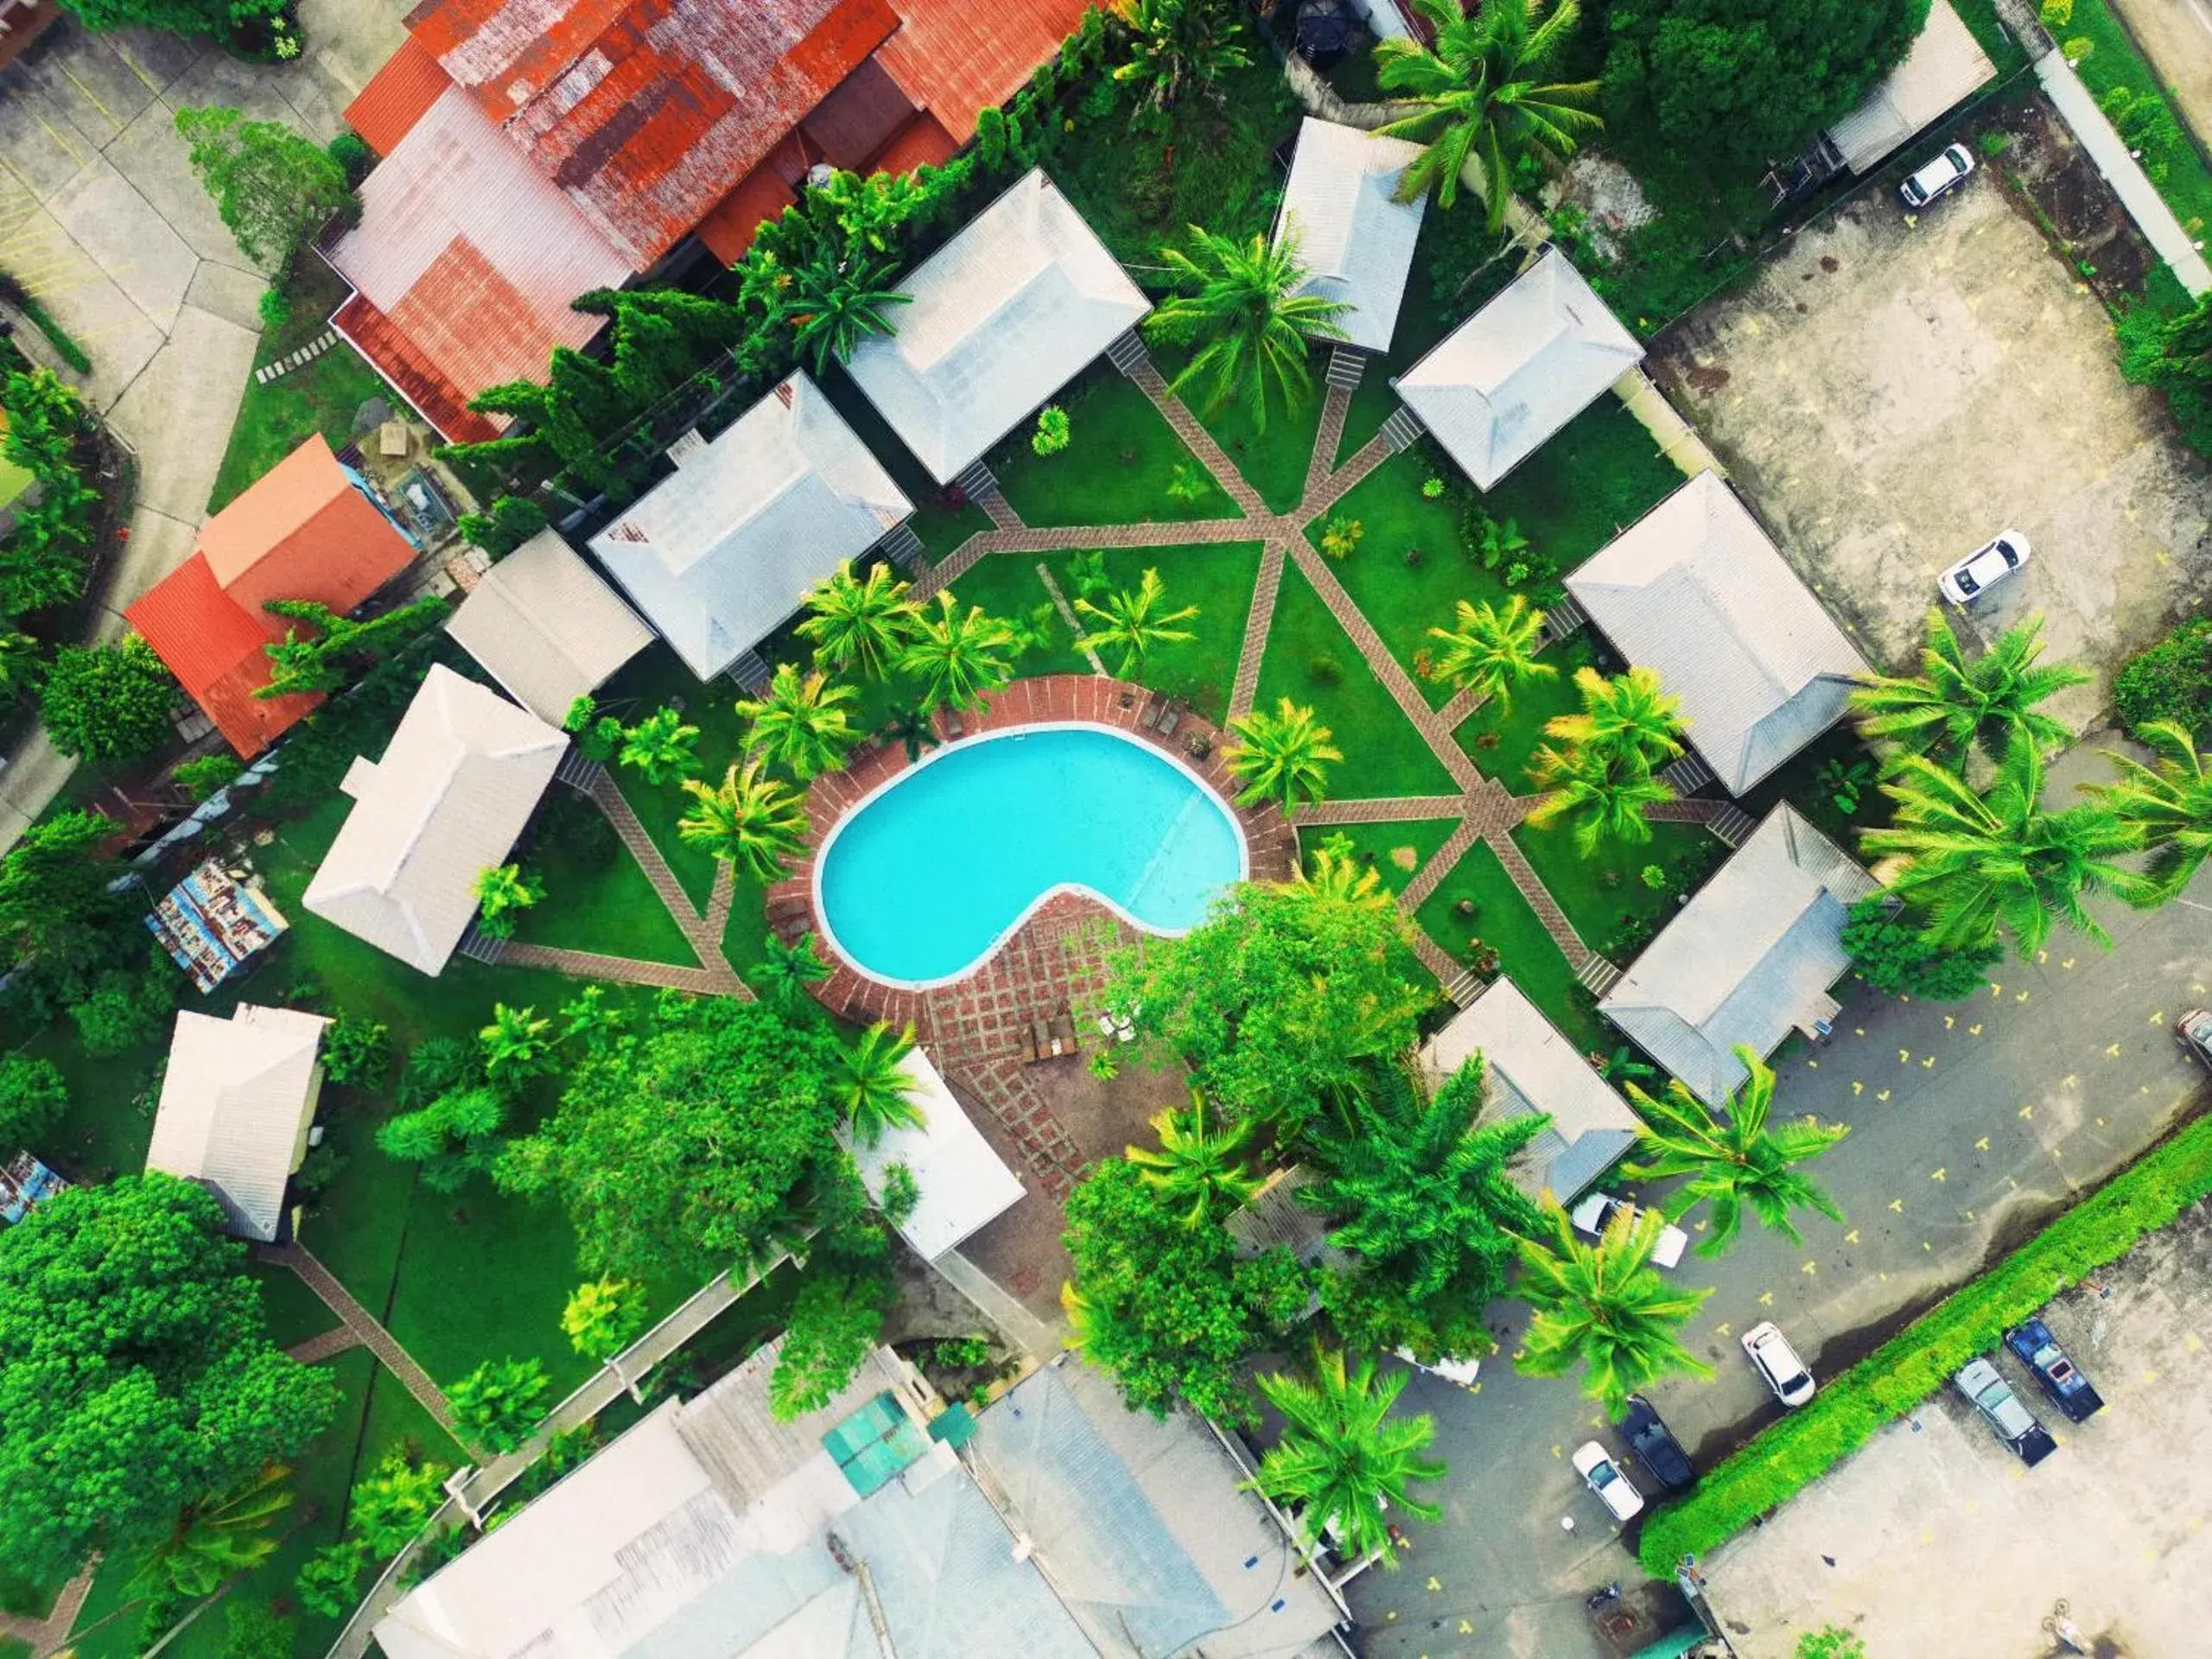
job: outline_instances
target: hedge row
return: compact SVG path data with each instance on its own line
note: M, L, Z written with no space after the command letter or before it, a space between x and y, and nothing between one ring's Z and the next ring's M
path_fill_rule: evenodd
M2062 1290L2125 1254L2143 1237L2171 1224L2186 1206L2212 1193L2212 1118L2186 1127L2073 1208L1985 1275L1964 1286L1840 1378L1825 1382L1811 1405L1789 1415L1705 1474L1689 1496L1661 1510L1644 1527L1639 1553L1643 1567L1656 1577L1669 1577L1684 1554L1703 1555L1819 1478L1888 1423L1921 1402L1969 1359L1998 1345L2004 1329L2034 1313Z

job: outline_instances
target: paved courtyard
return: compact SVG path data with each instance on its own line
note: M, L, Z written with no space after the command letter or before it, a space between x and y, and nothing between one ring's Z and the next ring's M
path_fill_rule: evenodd
M1874 1440L1758 1529L1718 1553L1707 1565L1715 1605L1744 1659L1789 1659L1798 1631L1831 1623L1856 1631L1872 1655L1972 1655L1976 1659L2044 1659L2056 1648L2042 1623L2063 1598L2071 1619L2109 1659L2190 1659L2204 1652L2212 1622L2212 1465L2197 1452L2212 1435L2212 1391L2203 1387L2204 1332L2212 1326L2212 1217L2202 1206L2097 1279L2109 1294L2078 1288L2054 1303L2045 1319L2107 1401L2107 1409L2078 1427L2060 1420L2009 1354L1998 1362L2014 1389L2053 1432L2061 1448L2031 1471L2023 1467L1951 1389Z
M1795 564L1881 663L1910 664L1940 569L2008 526L2024 533L2035 550L2030 567L1976 606L1967 626L1986 639L2033 610L2046 614L2051 658L2080 661L2100 678L2059 706L2079 729L2096 718L2117 664L2156 639L2212 587L2212 490L2205 465L2175 438L2155 397L2122 381L2104 306L2048 246L2021 194L1986 163L1961 191L1912 218L1886 192L1871 190L1808 230L1747 289L1706 305L1662 340L1654 371L1734 473ZM2072 165L2071 146L2031 109L2007 121L2028 135L2002 162L2033 178Z

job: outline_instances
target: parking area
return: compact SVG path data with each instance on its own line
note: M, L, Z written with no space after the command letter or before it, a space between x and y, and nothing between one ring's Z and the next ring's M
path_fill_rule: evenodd
M2057 1602L2104 1659L2191 1659L2212 1642L2212 1467L2196 1452L2212 1433L2212 1390L2204 1388L2204 1332L2212 1323L2212 1221L2202 1207L2103 1275L2053 1304L2045 1320L2108 1403L2083 1426L2066 1424L2009 1353L1998 1368L2060 1445L2031 1471L2000 1444L1963 1399L1949 1389L1707 1563L1714 1605L1743 1659L1789 1659L1799 1633L1829 1623L1853 1630L1871 1655L1973 1655L1977 1659L2038 1659L2063 1651L2044 1624Z
M1910 665L1940 569L2008 527L2024 533L2034 550L2029 567L1975 603L1967 626L1986 639L2033 610L2046 615L2052 656L2091 667L2099 681L2057 706L2079 729L2103 706L2112 671L2212 588L2212 486L2204 464L2173 436L2157 400L2120 378L2107 312L2094 289L2114 289L2142 253L2132 238L2110 233L2111 197L2038 100L1989 121L2008 137L2004 155L1918 216L1907 215L1888 189L1871 189L1804 232L1750 288L1704 306L1660 340L1652 363L1660 382L1728 466L1792 561L1881 664ZM2072 257L2055 252L2038 219L2077 245Z

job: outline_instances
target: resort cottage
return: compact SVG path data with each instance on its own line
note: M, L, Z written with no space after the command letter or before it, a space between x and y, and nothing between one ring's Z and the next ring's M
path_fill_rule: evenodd
M576 698L593 693L653 639L653 632L557 533L547 529L493 565L446 623L447 631L516 701L549 723L562 724Z
M289 1238L289 1183L304 1160L323 1077L318 1051L328 1019L299 1011L241 1003L228 1020L187 1011L177 1015L145 1166L197 1181L220 1202L232 1235L251 1242L276 1242Z
M1421 153L1422 146L1308 117L1303 121L1274 233L1275 245L1294 238L1296 256L1311 273L1296 292L1341 302L1351 308L1336 320L1343 345L1377 354L1389 350L1425 212L1427 194L1408 203L1395 200L1407 167Z

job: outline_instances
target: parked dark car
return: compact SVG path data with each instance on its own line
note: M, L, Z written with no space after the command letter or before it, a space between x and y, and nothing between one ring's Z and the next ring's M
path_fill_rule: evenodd
M2075 1366L2040 1319L2031 1319L2005 1332L2004 1342L2036 1377L2044 1392L2071 1422L2083 1423L2105 1404L2088 1378Z
M1693 1483L1697 1474L1687 1454L1651 1405L1642 1395L1630 1395L1620 1427L1635 1459L1658 1484L1670 1491L1681 1491Z

